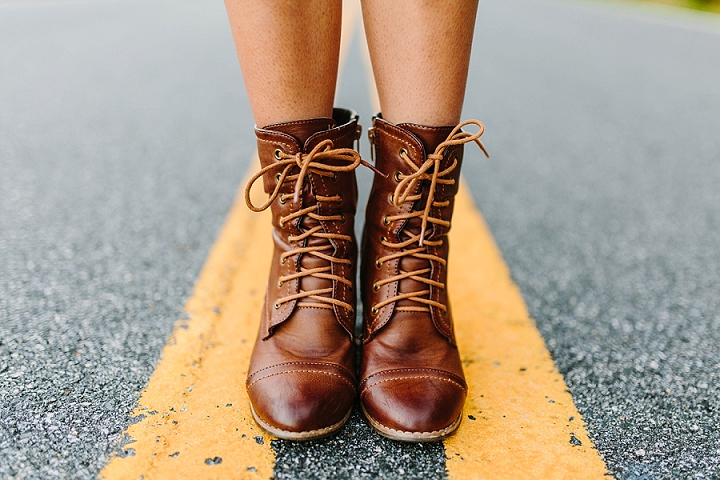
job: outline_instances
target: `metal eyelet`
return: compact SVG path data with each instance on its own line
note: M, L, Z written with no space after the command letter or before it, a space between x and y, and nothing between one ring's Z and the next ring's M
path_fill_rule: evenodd
M349 308L351 309L348 309L348 313L351 315L353 315L355 312L353 308Z
M280 149L276 149L274 152L274 156L277 160L281 160L282 159L281 154L282 154L282 150Z
M278 287L282 287L283 286L283 282L282 281L278 281Z
M281 204L285 204L286 202L286 198L285 200L284 194L281 194L279 197L279 203Z
M342 192L338 192L337 196L339 197L339 202L342 203L343 201L343 197Z
M394 205L394 193L391 193L388 198L389 203L393 205Z
M377 292L378 290L379 292L380 286L376 284L378 283L374 283L373 286L373 290Z
M333 182L337 181L338 177L337 172L334 172L334 171L330 173L332 173L332 177L330 177L330 180Z
M275 309L279 309L280 308L280 304L279 303L275 303L274 306Z
M401 173L400 171L396 171L394 175L394 179L396 182L400 182L401 181L400 177Z
M341 218L340 222L344 224L346 222L346 218L344 214L341 213Z
M379 259L376 259L376 260L375 264L377 268L381 268L383 264Z
M408 154L408 152L406 148L401 148L399 151L399 156L403 157L402 156L404 155L407 156Z
M383 236L381 238L381 242L386 242L388 241L387 237Z
M379 311L375 306L373 306L372 305L371 312L373 315L377 315Z
M390 222L388 218L388 215L384 215L382 219L382 223L387 226L390 225Z
M287 257L282 257L280 260L280 262L283 266L286 262Z
M349 287L348 285L348 290L349 292L353 292L354 290L354 288L351 284Z
M282 173L277 173L275 178L276 180L276 182L280 182L280 181L282 177Z

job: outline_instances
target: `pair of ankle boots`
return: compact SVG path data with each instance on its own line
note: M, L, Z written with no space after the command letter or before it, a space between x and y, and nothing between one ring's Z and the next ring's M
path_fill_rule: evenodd
M376 116L369 132L376 164L367 164L352 147L361 134L356 113L336 108L333 117L269 125L256 131L261 169L251 180L246 191L246 200L253 211L272 209L274 251L259 332L251 358L246 385L255 421L265 430L281 439L296 440L318 439L335 433L347 421L357 398L370 424L382 435L400 441L435 441L451 435L459 426L467 389L454 334L446 287L449 231L465 142L478 141L483 125L473 121L453 127L431 127L412 124L392 124ZM357 200L357 187L354 170L363 164L376 172L367 208L362 245L361 277L364 330L361 341L355 340L357 242L353 231ZM258 207L250 203L249 188L260 177L269 196L267 203ZM473 135L460 129L470 122L481 129ZM360 366L356 368L356 348L362 348Z

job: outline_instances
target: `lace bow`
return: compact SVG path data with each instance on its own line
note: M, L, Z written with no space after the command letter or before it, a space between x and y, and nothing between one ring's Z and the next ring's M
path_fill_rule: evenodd
M423 247L428 222L449 226L449 222L431 217L430 213L432 206L443 207L445 202L435 202L434 197L437 184L455 184L455 179L444 178L452 173L457 166L457 158L453 159L452 165L441 171L440 166L445 149L452 146L464 144L474 141L489 159L488 153L479 138L484 132L484 125L476 120L468 120L457 125L443 142L439 144L433 153L427 156L426 161L419 167L405 154L401 156L406 163L415 172L406 176L401 174L399 182L393 195L393 204L399 207L403 202L419 200L419 196L412 198L410 194L418 182L429 180L430 185L426 203L421 214L421 227L419 245ZM475 125L479 128L477 133L462 132L462 128L468 125ZM427 172L432 169L431 173Z

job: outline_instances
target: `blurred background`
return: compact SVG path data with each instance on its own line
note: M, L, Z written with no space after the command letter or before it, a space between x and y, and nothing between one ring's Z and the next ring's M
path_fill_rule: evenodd
M668 5L714 12L716 13L720 12L720 1L716 0L647 0Z

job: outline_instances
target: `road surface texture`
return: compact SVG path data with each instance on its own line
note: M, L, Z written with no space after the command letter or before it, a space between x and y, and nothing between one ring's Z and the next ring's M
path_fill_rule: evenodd
M464 174L605 462L616 478L718 478L720 467L720 211L720 19L663 9L629 8L625 4L561 1L485 0L481 3L465 113L486 123L490 161L469 152ZM254 149L252 124L222 2L53 1L0 1L0 478L94 478L120 444L140 391L147 382L245 174ZM357 433L353 445L275 442L277 478L442 478L445 456L441 444L406 446L378 438L357 415L348 427ZM367 128L370 110L360 49L353 45L342 82L338 103L358 109Z

